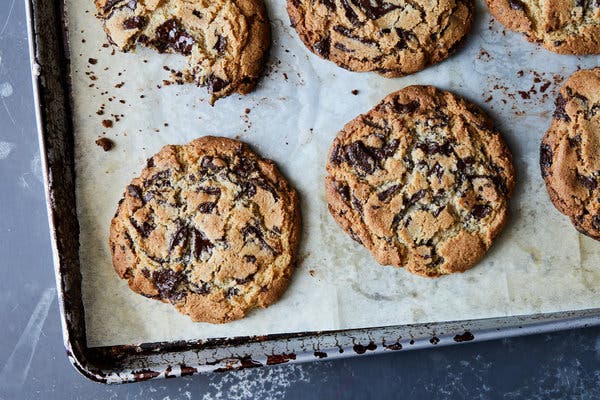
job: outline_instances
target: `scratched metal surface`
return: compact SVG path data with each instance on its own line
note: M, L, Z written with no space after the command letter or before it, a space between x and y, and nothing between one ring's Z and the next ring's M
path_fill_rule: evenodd
M21 1L3 0L0 4L0 140L0 263L3 275L0 288L0 399L130 398L134 399L305 398L307 384L315 397L329 398L334 397L354 398L387 397L412 394L416 398L600 398L600 329L596 328L546 335L422 351L402 352L380 356L300 365L288 365L179 379L145 382L127 386L109 387L92 384L76 373L67 361L62 344L47 226L28 63L24 6Z

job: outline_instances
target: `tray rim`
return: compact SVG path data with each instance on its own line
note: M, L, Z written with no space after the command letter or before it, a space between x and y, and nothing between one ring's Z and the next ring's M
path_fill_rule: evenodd
M39 0L26 0L28 39L39 146L42 167L52 251L64 344L68 358L75 369L88 379L102 383L123 383L217 371L234 370L286 363L301 363L323 359L336 359L404 350L419 349L462 343L484 341L600 325L600 308L581 310L469 320L332 331L308 332L202 340L149 343L88 348L86 342L83 304L80 295L81 276L77 265L68 265L61 251L63 238L61 232L65 225L56 197L55 178L64 178L59 174L70 169L71 176L65 179L74 179L75 170L68 160L58 169L49 161L49 135L58 134L52 130L61 130L45 111L50 84L58 84L62 89L58 96L66 115L62 122L66 142L72 134L70 86L69 81L69 59L64 10L64 1L46 3ZM53 29L59 46L49 50L46 45L44 33ZM56 65L45 64L47 56L58 56L50 58ZM75 276L64 276L70 270ZM42 7L45 15L39 12Z

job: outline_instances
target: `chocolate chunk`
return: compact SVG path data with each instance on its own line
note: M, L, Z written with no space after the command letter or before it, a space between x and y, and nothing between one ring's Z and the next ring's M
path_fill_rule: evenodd
M357 15L352 8L352 7L349 3L350 0L340 0L342 6L346 17L353 25L358 26L360 25L360 20L359 20Z
M195 43L195 41L180 25L176 19L171 19L156 27L155 38L152 43L157 49L160 52L165 52L171 49L184 55L190 55L192 48Z
M201 166L202 168L206 168L211 170L215 170L220 168L212 161L214 161L214 157L210 156L204 156L201 161Z
M187 226L183 225L178 221L178 227L171 239L169 246L169 251L173 251L179 244L184 248L188 246L187 245L189 240L189 229Z
M420 105L420 103L416 100L410 101L409 103L403 104L400 103L396 100L393 105L394 110L398 112L399 113L413 113L419 109Z
M254 255L245 255L244 254L243 259L245 262L254 263L252 264L256 263L257 259Z
M205 295L210 293L211 291L211 285L207 282L203 282L199 285L195 285L197 284L190 283L190 287L193 292L201 295Z
M433 167L429 170L427 176L429 177L433 175L437 176L438 180L441 181L441 179L444 173L444 168L437 162L436 162Z
M136 29L140 29L144 28L147 24L148 22L146 17L142 16L135 16L125 20L123 23L123 28L127 30Z
M542 144L540 148L540 164L542 172L544 178L547 174L547 169L552 165L553 159L553 153L549 145L547 144Z
M155 228L150 222L146 221L143 222L142 225L139 225L136 220L132 217L129 218L130 222L134 228L139 232L142 237L147 238Z
M263 233L260 228L256 225L247 224L241 231L245 243L253 241L257 241L262 249L267 250L274 254L278 254L268 243L265 239Z
M203 252L210 252L214 245L210 241L205 235L204 233L194 228L192 229L193 243L193 254L196 259L200 259Z
M337 191L345 202L349 202L350 200L350 189L348 185L337 182L335 182L335 186Z
M484 218L491 212L492 208L488 205L476 204L473 208L471 213L477 220Z
M559 94L556 99L555 104L556 107L553 116L555 119L562 120L568 122L572 121L571 120L569 116L566 112L565 108L567 101L562 94Z
M317 54L318 54L325 58L328 58L330 54L331 40L329 36L327 36L314 44L314 48Z
M330 160L331 163L335 165L339 165L343 160L342 156L341 155L341 146L338 144L336 144L331 153Z
M208 214L212 213L215 207L216 207L216 203L214 202L206 202L200 204L197 209L199 213Z
M238 279L236 277L236 283L240 285L245 284L253 280L255 275L256 274L252 273L245 277L246 278Z
M581 138L580 134L575 136L571 138L570 136L568 139L569 145L571 148L575 148L580 146L581 142Z
M215 50L220 54L224 53L227 47L227 38L223 37L222 35L218 35L217 37L217 41L214 47L212 48Z
M244 197L247 198L251 198L256 195L256 186L253 184L247 181L241 181L239 184L240 190L236 196L236 200Z
M579 174L577 174L577 179L578 183L590 190L594 190L597 186L597 182L595 177L591 176L587 176Z
M600 231L600 215L594 215L592 219L592 224L593 228Z
M330 11L335 11L336 9L336 7L335 0L319 0L320 3L324 5Z
M185 279L183 275L174 271L170 269L160 269L162 270L152 271L152 279L156 288L159 293L159 297L164 299L172 297L176 289L183 280Z
M509 0L509 5L511 9L521 11L525 11L525 5L522 1L518 0Z
M230 297L237 296L239 294L239 290L236 288L232 287L227 290L226 295L227 298L232 298Z
M213 74L211 74L208 78L207 83L207 87L210 93L217 93L221 91L226 88L229 84L229 82L218 77L217 77Z
M409 200L408 202L408 206L412 205L416 203L420 200L426 195L426 191L424 189L420 189L420 190L413 194Z
M398 192L402 187L403 186L397 184L391 186L378 194L378 199L383 202L386 202Z
M109 151L113 148L114 144L115 143L111 140L103 137L96 140L95 143L99 146L105 151Z
M360 0L353 0L354 4L370 19L375 20L380 18L392 11L401 8L401 6L382 1Z
M453 149L453 145L448 141L441 144L436 142L430 141L426 141L416 145L416 148L420 149L427 155L441 154L447 156L451 156Z
M127 191L129 195L133 197L141 200L142 198L142 190L139 186L135 185L128 185L127 187Z
M198 193L199 192L203 192L212 195L220 196L221 194L221 189L217 187L213 187L201 186L197 188Z
M349 164L367 174L370 174L374 172L377 166L376 160L373 155L365 145L361 141L357 141L350 144L346 149L346 153L347 159Z
M202 15L200 11L198 10L194 10L193 9L192 14L195 16L199 19L202 19Z

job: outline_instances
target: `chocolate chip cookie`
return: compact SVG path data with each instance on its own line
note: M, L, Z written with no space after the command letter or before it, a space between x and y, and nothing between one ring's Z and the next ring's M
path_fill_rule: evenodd
M182 146L168 145L148 161L140 176L132 180L126 189L110 228L110 246L114 268L120 277L127 280L132 290L145 296L170 303L179 311L195 321L222 323L242 318L254 307L268 307L284 293L293 272L300 226L300 217L296 192L280 174L272 161L262 159L241 142L221 137L204 137Z
M104 26L110 40L122 51L133 50L138 43L154 48L162 53L180 53L188 58L188 67L183 71L179 79L207 87L211 96L211 105L217 99L227 96L234 92L246 94L253 90L256 85L265 62L268 49L270 45L270 28L263 0L152 0L148 1L128 0L95 0L99 16L104 22Z
M529 41L539 43L549 50L563 54L600 54L600 1L590 0L550 0L546 1L528 0L486 0L492 15L508 28L515 31L523 33Z
M598 184L600 176L600 68L576 72L567 79L556 100L556 107L551 125L541 142L540 162L542 174L551 200L559 211L569 217L578 230L600 241L600 188Z
M368 248L380 264L407 268L409 272L430 277L464 271L472 267L487 251L507 219L508 201L514 186L514 172L510 152L488 118L478 107L451 93L428 86L409 86L384 98L375 108L349 122L333 141L327 166L326 196L330 212L339 225L354 239Z
M382 1L360 0L287 0L287 7L291 22L306 46L314 53L352 71L374 71L386 77L397 77L417 72L430 65L445 59L452 54L471 27L473 16L473 0L444 0L429 2L421 0L407 1L392 0Z

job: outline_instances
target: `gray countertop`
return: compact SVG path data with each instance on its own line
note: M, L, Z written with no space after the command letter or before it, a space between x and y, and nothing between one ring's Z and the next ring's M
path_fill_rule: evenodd
M596 328L434 349L299 365L286 365L235 372L147 382L117 386L105 386L88 381L77 373L68 362L62 341L52 264L31 86L24 1L2 0L0 5L0 165L0 263L3 272L0 281L0 378L0 400L17 399L100 399L109 398L148 399L204 399L357 398L375 398L502 399L600 398L600 328Z

